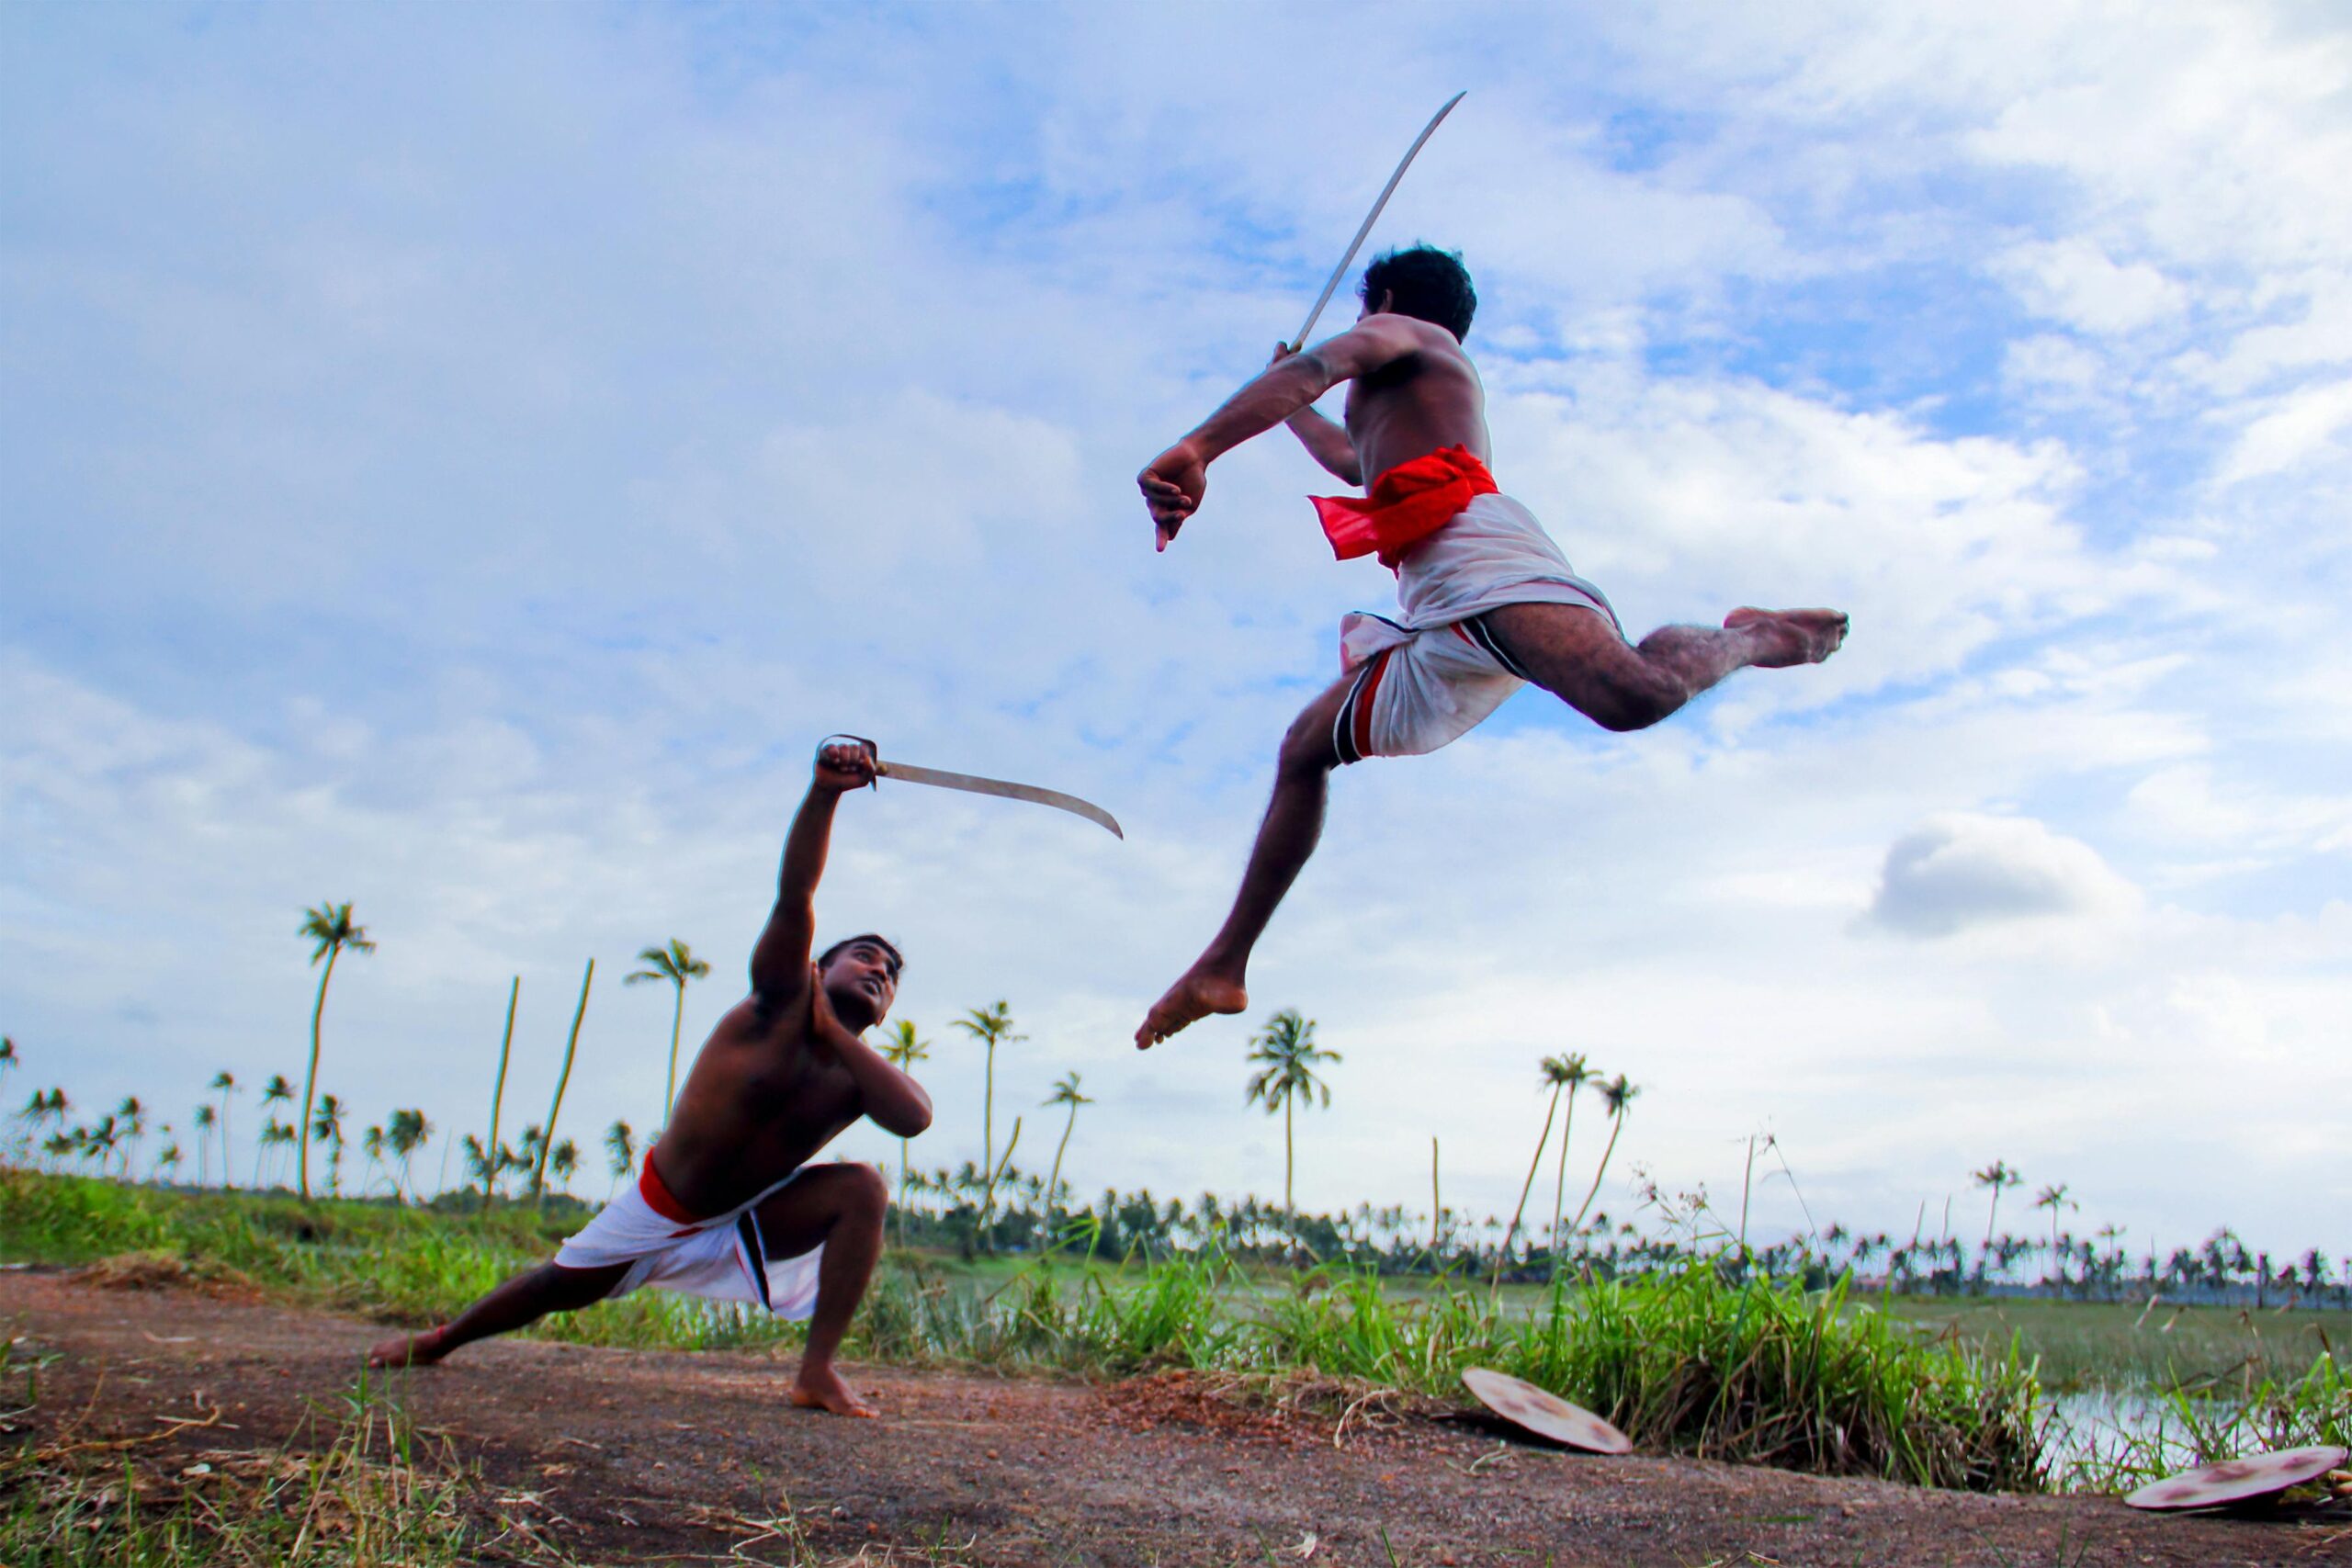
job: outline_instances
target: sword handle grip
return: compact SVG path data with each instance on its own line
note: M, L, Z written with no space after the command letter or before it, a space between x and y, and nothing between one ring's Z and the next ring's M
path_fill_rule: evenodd
M850 742L863 749L872 760L875 777L868 787L878 789L878 782L887 771L879 757L877 743L872 739L842 732L823 737L817 745L815 755L820 758L826 747L840 741Z

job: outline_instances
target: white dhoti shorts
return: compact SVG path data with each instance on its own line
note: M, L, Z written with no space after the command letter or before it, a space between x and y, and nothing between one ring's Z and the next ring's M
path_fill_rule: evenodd
M616 1299L647 1286L711 1299L751 1303L788 1319L805 1319L813 1314L822 1245L796 1258L772 1259L765 1253L756 1214L757 1206L804 1174L797 1171L723 1214L695 1219L677 1205L647 1158L637 1181L615 1197L578 1233L566 1240L554 1260L559 1267L588 1269L628 1264L628 1271L605 1299Z
M1573 605L1600 613L1623 634L1613 610L1598 588L1575 574L1564 554L1523 505L1502 494L1483 494L1404 557L1398 567L1399 620L1360 611L1343 617L1340 633L1342 668L1357 676L1333 723L1333 747L1343 764L1366 757L1423 754L1442 748L1481 722L1529 680L1481 620L1487 612L1506 605L1536 603Z

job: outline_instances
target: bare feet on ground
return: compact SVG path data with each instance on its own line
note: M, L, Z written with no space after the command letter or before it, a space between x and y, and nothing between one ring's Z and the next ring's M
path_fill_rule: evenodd
M443 1332L439 1327L412 1336L402 1336L381 1342L370 1351L367 1363L369 1368L385 1369L435 1364L449 1352L443 1343Z
M1212 973L1196 964L1151 1008L1135 1037L1137 1049L1147 1049L1209 1014L1238 1014L1249 1006L1246 987L1238 977Z
M1753 628L1761 645L1753 664L1761 668L1776 668L1824 661L1839 648L1849 629L1849 618L1844 612L1824 609L1772 611L1745 606L1725 616L1724 626L1729 629Z
M814 1369L804 1366L790 1393L791 1402L797 1407L823 1410L835 1415L853 1417L875 1418L878 1412L863 1402L831 1366Z

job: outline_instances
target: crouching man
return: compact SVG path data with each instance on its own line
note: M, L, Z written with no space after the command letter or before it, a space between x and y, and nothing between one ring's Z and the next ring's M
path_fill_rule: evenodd
M841 1379L832 1360L881 1248L888 1187L875 1168L856 1163L808 1164L820 1150L863 1115L899 1137L922 1134L933 1119L926 1091L858 1037L888 1014L902 963L899 951L880 936L862 935L831 946L811 964L814 890L822 874L839 796L873 782L876 759L856 745L829 744L818 755L813 782L786 840L777 901L751 958L751 995L726 1013L702 1048L663 1131L647 1153L639 1177L547 1263L501 1284L447 1324L376 1346L370 1366L429 1365L466 1344L648 1286L752 1303L809 1324L806 1352L791 1394L795 1404L860 1417L876 1414Z

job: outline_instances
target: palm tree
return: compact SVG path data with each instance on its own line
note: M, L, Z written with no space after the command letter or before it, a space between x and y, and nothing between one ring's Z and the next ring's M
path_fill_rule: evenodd
M2036 1208L2049 1208L2052 1214L2052 1240L2051 1252L2055 1283L2063 1287L2064 1280L2064 1257L2059 1245L2059 1216L2062 1207L2080 1208L2067 1198L2069 1184L2055 1184L2043 1186L2035 1201Z
M259 1185L258 1168L260 1161L270 1149L296 1142L296 1128L291 1124L273 1118L266 1118L265 1127L258 1143L256 1186Z
M195 1108L193 1119L196 1129L198 1152L198 1184L200 1188L209 1185L209 1135L218 1119L211 1105L205 1103Z
M543 1192L546 1162L576 1052L577 1042L589 999L594 967L593 955L587 962L581 994L568 1038L566 1049L553 1099L538 1162L532 1171L532 1187L535 1201Z
M569 1181L578 1168L578 1150L573 1141L566 1138L556 1145L547 1158L547 1164L558 1179L560 1190L569 1197Z
M313 1118L315 1083L321 1051L321 1026L328 988L336 960L346 946L360 954L374 952L376 944L366 937L365 929L353 922L351 903L326 903L308 910L298 934L315 942L311 964L325 961L311 1021L311 1045L303 1099L302 1125L309 1125ZM308 1138L300 1143L298 1168L300 1195L307 1201L311 1196L308 1181ZM341 1145L339 1129L334 1145L335 1156L340 1159Z
M1074 1127L1076 1111L1080 1105L1093 1102L1092 1099L1082 1094L1080 1089L1080 1077L1075 1070L1056 1082L1049 1100L1042 1103L1047 1106L1060 1104L1069 1106L1069 1115L1045 1190L1044 1203L1047 1231L1051 1231L1051 1219L1056 1194L1059 1189L1059 1173L1067 1145Z
M1990 1249L1999 1195L2004 1188L2020 1185L2023 1178L2002 1160L1997 1159L1987 1167L1972 1173L1973 1179L1978 1185L1988 1188L1991 1195L1984 1247Z
M1339 1053L1323 1050L1314 1044L1315 1021L1305 1019L1296 1010L1287 1009L1275 1012L1250 1043L1250 1061L1265 1065L1249 1080L1244 1103L1263 1102L1269 1116L1280 1109L1284 1118L1285 1144L1284 1210L1295 1231L1295 1213L1293 1197L1294 1147L1292 1109L1295 1101L1303 1100L1312 1108L1317 1092L1325 1108L1330 1104L1330 1089L1314 1073L1317 1064L1338 1064L1343 1060Z
M120 1170L122 1177L127 1180L137 1156L139 1144L146 1133L145 1108L136 1095L126 1096L115 1113L120 1122L123 1144Z
M625 976L624 984L662 981L672 984L674 989L673 1022L662 1121L665 1126L674 1100L677 1061L680 1046L684 990L690 980L708 975L709 964L693 955L687 944L673 937L665 947L649 947L640 951L638 958L649 967Z
M7 1072L21 1066L17 1043L12 1037L0 1036L0 1082L4 1082Z
M310 1136L301 1142L305 1157L309 1143L313 1140L326 1142L330 1148L329 1191L340 1193L340 1167L345 1146L345 1136L342 1124L346 1110L338 1098L330 1093L319 1098L309 1126Z
M395 1191L404 1202L413 1194L411 1164L413 1154L430 1139L432 1125L420 1108L395 1109L388 1122L385 1141L390 1152L401 1163L401 1177Z
M236 1080L232 1073L225 1069L216 1073L209 1087L220 1094L219 1124L219 1137L223 1167L223 1189L233 1187L231 1163L231 1120L229 1111L229 1098L238 1088Z
M384 1167L386 1143L384 1127L380 1124L371 1124L363 1130L362 1147L368 1161L367 1170L363 1178L363 1195L371 1186L377 1171ZM385 1179L394 1184L396 1196L398 1196L397 1180L385 1168Z
M928 1059L931 1043L919 1038L917 1029L911 1021L901 1019L885 1032L881 1052L887 1059L902 1072L910 1071L914 1064ZM899 1185L899 1231L902 1244L904 1239L903 1211L910 1180L909 1140L901 1137L901 1178Z
M261 1103L266 1128L277 1125L269 1109L273 1104L291 1101L292 1087L283 1076L273 1074L265 1085ZM262 1165L269 1148L281 1140L266 1136L257 1141L254 1186L260 1185Z
M1641 1091L1621 1073L1601 1087L1600 1091L1611 1122L1611 1134L1592 1182L1575 1219L1568 1227L1571 1235L1580 1230L1586 1214L1598 1193L1620 1134L1626 1109Z
M1545 1081L1554 1087L1555 1100L1564 1091L1566 1099L1566 1113L1556 1161L1555 1210L1551 1230L1551 1249L1556 1258L1563 1245L1561 1230L1564 1207L1565 1168L1572 1131L1575 1099L1586 1082L1598 1077L1597 1071L1589 1066L1584 1054L1575 1053L1544 1058L1541 1069Z
M981 1168L993 1173L996 1162L993 1142L992 1103L994 1052L1000 1044L1022 1041L1027 1037L1012 1032L1013 1023L1007 1001L1001 999L988 1008L968 1010L966 1017L953 1021L953 1024L982 1042L986 1049L984 1086L984 1151Z
M1554 1070L1561 1063L1557 1057L1544 1057L1540 1064L1541 1081L1552 1087L1544 1125L1524 1181L1519 1201L1497 1253L1489 1296L1498 1289L1500 1276L1509 1259L1511 1245L1523 1215L1524 1207L1540 1167L1541 1156L1548 1142L1549 1134L1559 1108L1563 1077Z
M608 1158L608 1167L613 1179L613 1188L616 1189L618 1182L628 1176L634 1164L635 1151L633 1132L627 1121L617 1120L608 1127L603 1141Z

